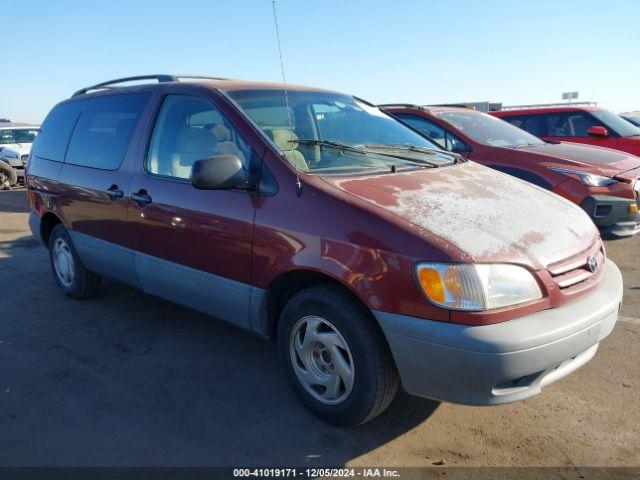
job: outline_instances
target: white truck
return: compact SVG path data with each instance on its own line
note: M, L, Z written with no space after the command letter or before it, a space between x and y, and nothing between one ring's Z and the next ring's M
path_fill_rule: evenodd
M9 189L24 179L24 172L28 159L32 144L39 131L39 126L35 125L13 123L9 122L0 122L0 190L5 189Z

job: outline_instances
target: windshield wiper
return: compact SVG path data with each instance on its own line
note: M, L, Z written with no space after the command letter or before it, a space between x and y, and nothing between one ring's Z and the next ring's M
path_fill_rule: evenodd
M408 151L420 153L437 154L445 155L449 157L453 158L453 164L465 162L467 160L460 155L444 150L434 148L418 146L410 144L368 144L364 146L369 149L373 148L375 149ZM427 165L435 168L448 165L444 163L431 162L423 159L397 154L374 152L382 155L394 157L407 160L416 163Z
M306 145L317 145L335 148L344 151L349 151L364 154L368 152L364 149L360 148L344 143L336 141L325 140L317 139L299 139L292 142Z
M510 145L505 148L519 149L522 148L539 146L546 145L546 143L542 142L544 143L530 143L514 145Z
M405 146L376 144L366 145L362 148L345 143L336 141L317 139L298 139L296 142L303 145L319 145L337 149L341 151L349 151L365 155L370 154L391 158L396 158L422 165L435 168L442 166L442 164L399 154L383 153L371 149L398 150L405 150L423 153L445 153L450 156L454 157L454 164L456 156L451 153L434 149L425 148L424 150L416 146Z

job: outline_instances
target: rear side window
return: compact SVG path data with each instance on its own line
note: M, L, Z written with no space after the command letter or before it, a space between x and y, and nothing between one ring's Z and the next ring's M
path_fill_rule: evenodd
M70 137L79 114L84 104L84 101L77 101L60 104L53 108L44 121L33 145L33 155L44 159L61 162L64 161L65 154Z
M134 129L150 97L150 93L137 93L94 98L88 100L74 131L67 152L66 163L107 170L116 170L122 162Z

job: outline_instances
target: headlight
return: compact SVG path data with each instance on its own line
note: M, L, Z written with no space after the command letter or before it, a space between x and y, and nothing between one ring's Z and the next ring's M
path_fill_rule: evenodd
M584 172L567 169L559 168L551 168L551 170L560 173L567 175L582 182L583 184L591 186L607 186L612 184L616 182L614 179L607 177L595 174Z
M457 264L421 263L416 266L417 281L422 290L432 303L448 309L474 311L487 310L510 306L542 298L542 293L537 282L531 273L524 268L508 264Z

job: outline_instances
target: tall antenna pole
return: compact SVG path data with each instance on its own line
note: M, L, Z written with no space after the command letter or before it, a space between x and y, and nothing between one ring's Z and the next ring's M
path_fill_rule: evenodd
M291 134L290 142L293 140L293 127L289 105L288 94L286 82L284 65L280 38L278 25L276 4L276 0L272 0L273 13L276 35L279 56L283 86L287 116ZM296 174L296 190L297 196L301 196L301 183L299 173L299 167L298 167L295 155L293 157L293 163Z

